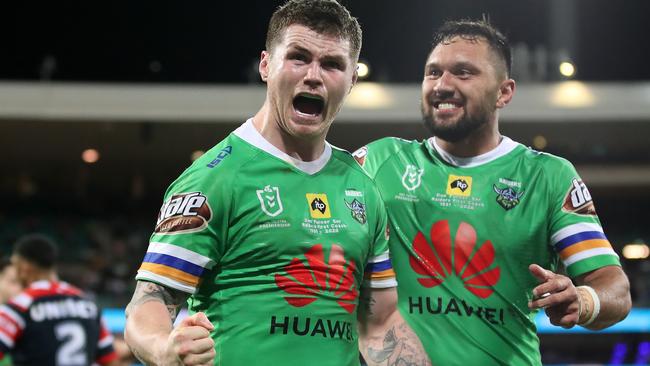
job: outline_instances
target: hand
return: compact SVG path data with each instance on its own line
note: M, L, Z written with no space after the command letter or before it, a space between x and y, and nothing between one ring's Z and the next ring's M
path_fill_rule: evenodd
M530 273L541 283L533 289L533 300L527 304L531 310L543 308L550 321L554 325L569 329L578 323L580 313L580 301L577 289L573 284L570 278L545 269L535 263L529 266Z
M216 354L214 347L214 342L210 336L210 333L214 328L204 313L200 312L182 320L180 324L171 332L163 349L159 364L162 365L183 365L192 366L213 365Z

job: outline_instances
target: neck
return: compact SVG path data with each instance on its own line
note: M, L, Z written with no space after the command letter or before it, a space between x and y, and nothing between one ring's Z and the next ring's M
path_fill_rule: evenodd
M292 135L283 129L279 121L279 117L271 114L267 101L253 118L253 125L262 136L270 143L283 152L296 159L304 161L312 161L318 159L323 153L325 146L325 140L324 136L319 136L312 138L306 138L302 139Z
M28 282L30 284L35 282L44 280L49 281L58 281L58 275L53 271L36 271L31 277Z
M448 153L454 156L465 158L478 156L493 150L498 146L501 141L501 136L499 132L497 123L496 121L486 123L478 129L474 131L468 136L460 141L452 142L444 140L438 137L435 137L438 146Z

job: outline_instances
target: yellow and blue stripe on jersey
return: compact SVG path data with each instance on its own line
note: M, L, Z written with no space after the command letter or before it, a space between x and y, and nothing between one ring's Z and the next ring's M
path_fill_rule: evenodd
M209 258L186 249L171 244L156 242L151 242L136 277L137 280L147 280L171 287L189 293L194 293L199 283L201 276L206 269L212 268L214 262Z
M603 265L610 264L618 265L618 257L604 233L601 226L595 223L579 223L567 226L553 234L551 238L551 243L563 262L568 272L571 276L575 276L584 273L582 269L583 263L597 261L604 261Z
M395 275L389 256L388 251L378 256L371 258L366 266L365 271L370 276L369 286L373 288L388 288L397 286Z

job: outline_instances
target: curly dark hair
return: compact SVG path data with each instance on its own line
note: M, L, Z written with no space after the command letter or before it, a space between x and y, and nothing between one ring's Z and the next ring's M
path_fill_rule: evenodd
M29 262L34 264L43 269L50 269L54 268L57 260L58 252L58 248L55 242L47 236L40 234L28 234L18 239L18 240L14 245L14 253Z
M333 0L289 0L275 11L270 20L268 28L265 47L269 52L276 44L281 41L285 29L291 25L298 24L303 25L319 33L336 36L349 41L350 45L350 57L356 62L358 59L362 42L362 30L356 18L352 17L348 10L344 6Z
M440 43L445 43L456 37L473 40L480 38L486 40L493 52L503 64L504 70L507 78L511 73L512 60L511 49L508 39L497 29L491 24L486 17L481 20L472 20L464 19L462 20L448 21L442 24L434 34L431 50L432 52Z

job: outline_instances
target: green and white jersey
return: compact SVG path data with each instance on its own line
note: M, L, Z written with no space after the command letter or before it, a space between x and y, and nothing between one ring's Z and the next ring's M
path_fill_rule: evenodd
M311 162L298 161L277 149L260 135L249 120L191 165L168 189L146 255L135 279L154 282L192 294L189 301L190 312L204 311L215 326L212 336L216 343L216 365L358 365L356 318L359 291L364 277L364 268L367 264L374 277L369 285L377 287L392 287L396 285L387 250L386 215L384 205L374 184L349 153L327 145L319 160Z
M399 310L421 339L433 363L437 365L540 365L541 361L534 319L536 313L526 307L537 281L529 272L528 266L534 262L555 272L561 260L571 278L610 264L619 266L619 260L603 232L588 190L570 163L564 159L532 150L505 137L494 151L472 158L460 158L449 155L435 145L435 139L419 142L386 137L360 149L353 154L375 180L388 209L392 263L398 279Z

